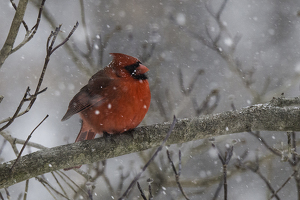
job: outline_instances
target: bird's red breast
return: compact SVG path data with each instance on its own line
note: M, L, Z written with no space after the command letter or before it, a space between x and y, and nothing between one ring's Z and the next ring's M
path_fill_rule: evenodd
M70 102L68 109L62 120L62 122L78 112L82 120L82 127L75 142L89 139L93 139L97 133L100 134L106 132L110 134L119 133L132 129L138 126L143 119L149 108L151 97L148 80L145 74L148 70L138 59L124 54L116 53L112 53L113 59L111 63L91 77L87 85L82 88L73 98Z

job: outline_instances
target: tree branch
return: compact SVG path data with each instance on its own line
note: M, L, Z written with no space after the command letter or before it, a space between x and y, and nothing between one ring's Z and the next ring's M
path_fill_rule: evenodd
M89 164L97 161L119 156L148 149L159 146L169 129L170 123L163 123L154 125L141 127L137 128L133 131L118 135L112 135L110 140L102 138L65 145L35 152L22 157L15 166L14 174L9 171L14 161L7 162L0 165L0 188L7 187L17 183L39 175L60 169L85 164ZM254 105L234 111L229 111L217 114L202 116L198 118L178 120L172 134L168 140L167 145L180 143L223 135L242 132L257 131L300 131L300 108L294 107L275 107L274 105L290 105L300 104L299 98L289 99L279 98L271 103Z
M10 30L7 37L5 42L1 50L0 51L0 69L1 67L8 56L9 56L14 44L16 38L19 31L20 26L23 20L23 19L26 9L28 2L28 0L20 0L15 14L11 25Z

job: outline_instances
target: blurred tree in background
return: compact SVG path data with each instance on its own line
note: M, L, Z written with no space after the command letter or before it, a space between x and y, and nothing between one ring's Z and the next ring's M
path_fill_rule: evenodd
M80 128L79 116L73 117L64 123L60 122L70 100L94 73L106 66L111 61L110 52L124 53L139 58L149 69L149 80L152 96L150 109L141 126L171 121L174 115L178 118L189 118L239 109L243 107L270 102L275 97L287 96L292 97L298 96L300 79L299 38L300 31L299 18L299 3L295 1L241 1L227 0L201 1L138 1L134 0L122 1L116 0L110 1L82 0L76 1L64 0L57 2L37 0L21 0L13 2L19 7L15 12L12 1L2 0L0 4L0 43L2 47L0 54L0 101L1 119L0 160L6 162L15 159L27 137L48 113L49 116L32 136L22 155L42 149L73 143ZM300 199L300 180L298 172L298 155L295 150L299 140L295 132L281 132L277 131L247 132L188 142L167 147L162 150L139 180L141 190L148 197L150 184L154 199L225 199L224 192L231 199ZM150 158L155 149L130 154L83 166L81 172L61 170L45 174L0 190L3 198L26 199L115 199L121 196L140 169ZM77 21L79 25L69 41L53 53L39 90L34 91L39 82L46 55L46 45L50 32L62 24L57 37L57 44L63 42ZM28 100L24 101L23 112L29 101L30 111L14 120L11 124L7 125L7 117L13 116L25 94ZM139 189L134 185L128 199L142 199ZM18 19L13 21L16 11ZM28 87L32 88L30 92L25 92ZM25 16L22 23L22 10Z

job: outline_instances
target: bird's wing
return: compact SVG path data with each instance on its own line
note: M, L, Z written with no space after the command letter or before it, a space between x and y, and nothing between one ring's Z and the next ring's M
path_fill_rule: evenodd
M108 76L104 74L103 70L101 70L93 76L90 79L88 84L81 89L73 98L70 102L69 105L68 109L61 121L64 121L68 119L75 114L84 110L88 108L102 100L105 99L106 93L107 90L113 79L109 78Z
M61 120L62 121L64 121L68 119L73 115L91 106L91 105L89 102L90 97L89 93L88 88L89 87L85 86L73 97L74 98L70 101L68 109L66 113Z

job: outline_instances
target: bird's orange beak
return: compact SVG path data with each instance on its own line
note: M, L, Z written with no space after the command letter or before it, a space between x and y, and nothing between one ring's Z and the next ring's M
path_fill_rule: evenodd
M139 64L139 65L136 69L136 74L138 75L143 74L149 71L149 69L145 66L141 64Z

